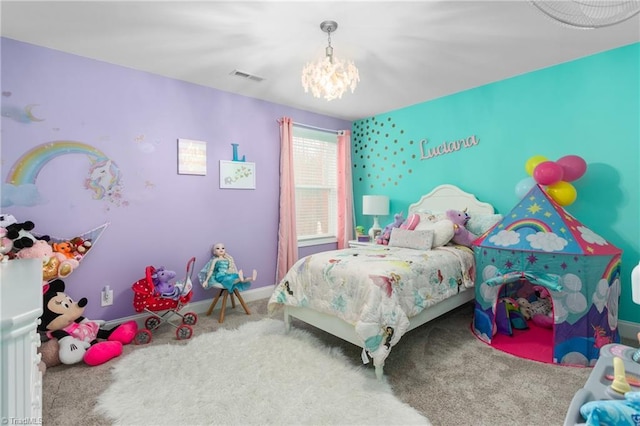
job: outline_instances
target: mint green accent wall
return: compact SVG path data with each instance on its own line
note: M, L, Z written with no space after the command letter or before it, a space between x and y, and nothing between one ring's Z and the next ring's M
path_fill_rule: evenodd
M579 155L589 164L585 175L572 183L577 191L577 200L565 209L584 224L622 250L622 292L619 319L640 323L640 307L631 301L630 272L640 259L640 147L640 42L630 45L426 102L354 122L352 140L354 194L357 223L369 228L373 219L361 215L361 195L371 194L389 195L391 202L391 215L380 220L382 227L392 221L394 213L407 210L407 206L439 184L452 183L490 203L501 213L507 213L518 201L515 192L515 185L526 176L525 163L533 155L542 155L553 161L565 155ZM421 159L421 140L426 139L425 154L446 142L465 140L474 136L477 144L427 159ZM416 84L431 84L427 79Z

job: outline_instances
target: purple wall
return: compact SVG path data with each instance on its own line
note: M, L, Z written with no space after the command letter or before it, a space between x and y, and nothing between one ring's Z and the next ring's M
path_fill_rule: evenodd
M64 53L2 38L2 122L1 169L3 185L3 212L13 214L20 221L32 220L37 227L33 231L69 239L106 222L110 224L76 271L66 279L67 292L74 298L88 297L89 303L85 313L88 318L110 320L134 314L132 284L143 276L146 265L162 266L176 270L182 279L188 258L196 256L196 273L209 259L211 245L223 241L241 269L258 269L258 278L251 288L274 285L278 212L279 164L279 138L278 117L289 116L295 121L324 128L351 129L349 122ZM99 150L116 163L121 174L121 194L96 194L84 186L95 156L65 148L65 143L55 143L61 148L54 154L36 156L20 163L29 166L38 194L45 200L32 206L23 205L36 199L23 186L17 196L9 197L6 184L13 166L29 150L57 141L76 141ZM219 189L219 160L233 160L232 143L239 144L239 156L256 163L256 190ZM179 138L207 141L207 174L203 176L177 175L177 142ZM111 307L100 308L100 291L106 284L113 288L115 302ZM202 289L195 278L194 301L211 298L213 294ZM21 183L28 183L28 175L25 171Z

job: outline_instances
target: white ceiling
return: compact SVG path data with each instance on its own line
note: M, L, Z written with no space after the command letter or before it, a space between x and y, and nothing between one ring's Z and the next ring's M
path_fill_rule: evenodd
M552 21L525 0L497 1L325 1L321 2L221 1L3 1L0 6L2 36L140 70L348 120L368 117L603 51L640 41L640 16L613 26L592 30L570 28ZM301 87L301 70L306 62L323 56L328 36L318 27L323 20L336 20L339 26L331 38L335 56L353 59L359 69L361 82L353 94L348 93L338 100L316 99ZM230 75L235 69L264 78L259 82Z

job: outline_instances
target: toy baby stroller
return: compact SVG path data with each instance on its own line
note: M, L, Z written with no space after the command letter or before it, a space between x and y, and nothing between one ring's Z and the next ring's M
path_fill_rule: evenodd
M195 262L195 256L188 261L185 281L179 281L175 284L176 292L174 297L169 297L159 294L152 279L157 270L152 266L147 266L145 270L145 277L139 280L132 285L134 296L133 304L136 312L145 312L153 314L145 320L145 328L138 330L134 339L135 344L146 344L152 341L152 331L156 330L162 323L166 323L176 328L177 340L188 339L194 334L191 325L195 325L197 321L197 314L190 312L183 314L179 312L191 299L193 294L191 278ZM182 322L179 326L168 321L175 315L182 317ZM165 313L158 314L161 310Z

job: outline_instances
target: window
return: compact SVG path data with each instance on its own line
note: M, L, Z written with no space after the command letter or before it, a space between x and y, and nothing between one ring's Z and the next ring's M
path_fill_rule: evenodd
M333 132L323 131L293 126L293 155L295 186L296 219L297 237L299 242L321 239L336 239L337 229L337 134Z

